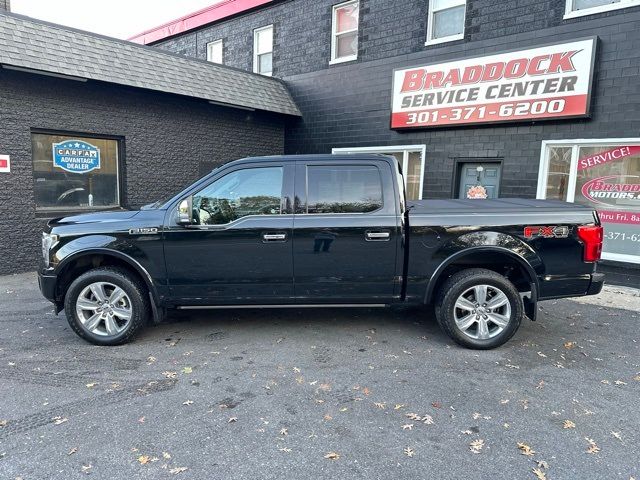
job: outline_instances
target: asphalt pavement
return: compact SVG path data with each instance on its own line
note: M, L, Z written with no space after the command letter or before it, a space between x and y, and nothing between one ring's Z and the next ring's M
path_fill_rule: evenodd
M145 329L131 345L97 348L78 338L38 292L34 273L0 277L0 479L313 479L537 479L606 480L640 478L640 353L639 349L640 291L622 287L608 287L598 297L542 303L538 322L526 321L511 342L497 350L482 352L461 349L440 332L429 310L255 310L173 314L166 324Z

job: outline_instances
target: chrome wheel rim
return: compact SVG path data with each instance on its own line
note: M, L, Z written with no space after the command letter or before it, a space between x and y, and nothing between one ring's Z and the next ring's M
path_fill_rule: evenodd
M94 334L106 337L116 336L127 328L131 321L133 312L130 298L123 289L109 282L94 282L83 289L78 296L76 303L76 311L79 321L86 330Z
M468 289L459 296L454 307L454 317L457 328L466 336L475 340L489 340L503 332L511 320L511 305L507 296L501 289L491 285L477 285Z

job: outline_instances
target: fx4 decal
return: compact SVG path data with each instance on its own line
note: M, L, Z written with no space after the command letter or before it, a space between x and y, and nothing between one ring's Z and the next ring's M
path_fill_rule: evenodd
M528 226L524 228L524 236L527 238L543 237L544 238L566 238L569 236L570 228L567 226Z

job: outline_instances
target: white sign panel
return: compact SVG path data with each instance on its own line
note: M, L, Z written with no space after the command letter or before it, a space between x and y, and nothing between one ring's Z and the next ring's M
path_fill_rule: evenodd
M391 127L395 129L432 127L584 117L589 117L591 90L597 37L535 48L461 60L394 71Z
M10 173L10 156L8 155L0 155L0 173Z

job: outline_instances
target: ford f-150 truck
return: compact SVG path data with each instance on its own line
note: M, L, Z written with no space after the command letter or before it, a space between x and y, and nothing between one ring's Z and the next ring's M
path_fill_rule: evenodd
M316 155L249 158L225 164L173 197L134 211L107 211L50 220L42 240L43 264L38 276L42 294L55 304L56 313L64 309L72 329L83 338L98 345L124 344L149 321L160 321L168 309L203 309L263 307L371 307L401 305L434 305L439 326L456 342L469 348L488 349L502 345L514 335L525 315L535 321L538 300L598 294L605 280L595 269L602 250L603 231L596 211L564 202L517 199L405 201L404 179L396 158L380 155Z

